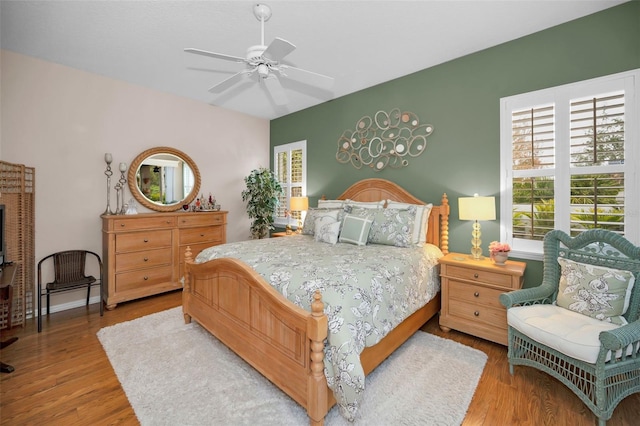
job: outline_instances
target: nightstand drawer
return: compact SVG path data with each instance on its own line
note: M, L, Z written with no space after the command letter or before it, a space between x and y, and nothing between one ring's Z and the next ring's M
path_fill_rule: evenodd
M483 270L478 268L473 269L451 265L447 265L444 274L449 277L453 278L457 278L474 281L506 287L512 287L512 274L505 274Z
M507 330L507 324L506 309L498 309L466 302L459 301L450 305L449 310L451 316L462 318L466 320L472 321L472 323L481 323L505 330Z
M470 303L492 307L500 309L504 309L499 300L499 295L505 291L503 290L498 290L479 285L475 285L450 279L448 282L449 290L448 288L449 298Z

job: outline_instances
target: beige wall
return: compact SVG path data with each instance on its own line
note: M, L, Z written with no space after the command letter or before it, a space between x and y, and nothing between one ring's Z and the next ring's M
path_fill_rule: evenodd
M171 146L188 154L197 164L202 176L201 192L214 194L224 210L229 210L228 241L248 239L250 224L240 194L245 185L243 179L254 167L269 166L269 121L169 94L163 93L7 51L2 49L0 83L1 102L0 159L36 168L36 261L50 253L70 248L85 248L101 254L101 224L99 216L106 208L106 185L104 152L112 152L116 172L120 162L130 163L138 153L155 146ZM81 305L83 293L56 296L51 302L60 309ZM111 191L111 205L115 207L115 191ZM132 198L127 188L126 200Z

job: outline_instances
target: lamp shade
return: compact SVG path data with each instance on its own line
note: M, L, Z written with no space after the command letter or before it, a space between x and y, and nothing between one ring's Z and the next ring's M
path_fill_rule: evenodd
M473 197L461 197L458 199L459 209L459 220L496 220L495 201L495 197L481 197L477 195Z
M290 203L289 207L291 211L304 211L308 210L308 197L291 197L290 199Z

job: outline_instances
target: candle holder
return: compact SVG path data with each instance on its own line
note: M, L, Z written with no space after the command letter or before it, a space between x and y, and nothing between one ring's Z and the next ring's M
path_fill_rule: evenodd
M119 164L119 168L121 175L118 181L118 184L120 188L121 194L118 201L117 211L116 214L122 215L126 214L125 201L125 183L128 181L125 177L125 173L127 169L127 164L123 162ZM122 204L120 206L120 199Z
M107 165L106 169L104 173L107 178L107 203L104 215L112 215L115 213L111 210L110 201L110 194L111 176L113 175L113 171L111 170L112 156L110 153L106 153L104 157L105 161Z

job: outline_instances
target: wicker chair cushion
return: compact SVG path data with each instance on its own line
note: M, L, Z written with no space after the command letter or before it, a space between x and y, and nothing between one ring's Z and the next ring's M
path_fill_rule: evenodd
M543 304L535 305L514 307L507 310L507 321L509 325L536 341L554 349L572 358L576 358L591 364L595 364L600 348L599 333L621 327L615 324L598 320L592 318L555 305ZM631 347L627 353L631 355ZM615 355L620 356L621 352Z
M561 267L561 273L557 298L557 305L565 308L599 320L611 322L622 325L626 323L622 315L627 311L635 278L632 272L582 263L559 257L558 261Z

